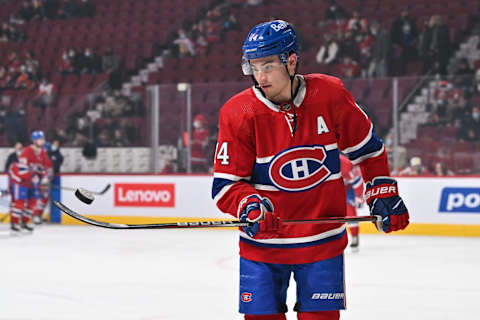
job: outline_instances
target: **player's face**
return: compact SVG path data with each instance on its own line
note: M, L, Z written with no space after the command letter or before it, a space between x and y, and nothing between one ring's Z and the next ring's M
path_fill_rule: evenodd
M284 64L283 65L278 56L270 56L267 57L251 60L250 63L254 76L267 98L278 103L290 100L291 93L290 92L290 79Z
M45 140L43 139L39 139L35 140L33 144L37 147L40 148L42 148L44 146L45 142Z

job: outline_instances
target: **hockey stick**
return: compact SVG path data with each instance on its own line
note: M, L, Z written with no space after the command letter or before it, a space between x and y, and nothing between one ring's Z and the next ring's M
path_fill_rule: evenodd
M120 224L98 221L84 216L76 212L59 202L54 200L53 202L56 207L73 218L88 224L100 227L112 229L166 229L189 228L199 228L222 227L246 227L251 226L255 223L228 220L214 221L179 222L152 224ZM364 216L362 217L330 217L317 219L299 220L283 220L282 223L287 224L323 223L334 223L355 222L368 221L375 222L381 231L382 224L382 220L380 216Z
M106 193L111 187L111 184L107 184L102 191L94 191L86 190L89 192L94 195L102 195ZM51 186L51 189L59 189L73 191L75 191L79 188L75 188L66 186Z

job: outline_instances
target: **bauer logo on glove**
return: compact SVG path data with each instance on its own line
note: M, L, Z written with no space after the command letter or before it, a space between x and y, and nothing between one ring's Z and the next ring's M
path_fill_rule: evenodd
M405 229L409 223L409 213L403 201L398 193L397 181L389 177L376 177L371 182L367 182L366 186L365 199L369 206L371 215L378 215L382 217L383 227L383 231L388 233L389 232Z

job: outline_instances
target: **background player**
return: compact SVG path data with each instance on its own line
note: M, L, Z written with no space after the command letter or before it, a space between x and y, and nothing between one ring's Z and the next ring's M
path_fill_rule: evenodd
M361 171L359 167L352 164L352 162L344 155L340 155L341 165L341 171L345 186L346 190L347 206L347 216L357 216L357 208L361 207L364 201L363 196L364 190L364 186L361 174ZM359 242L359 226L357 222L352 222L348 224L351 233L351 237L350 248L358 248Z
M212 196L220 210L254 224L240 231L240 312L245 314L245 319L277 320L285 318L287 289L292 272L297 285L297 302L294 309L298 312L298 319L339 319L339 310L345 308L343 251L347 244L346 228L344 224L281 225L281 219L311 219L329 216L346 216L345 188L340 170L339 151L344 152L353 163L360 165L367 188L366 198L372 214L383 216L385 232L404 229L408 224L408 212L398 193L395 180L389 177L388 161L382 141L376 136L371 122L338 78L318 74L296 75L299 59L298 39L291 25L280 19L255 26L244 41L242 67L244 74L253 76L254 86L232 97L220 110L219 131L215 157ZM322 298L325 292L330 299Z
M48 184L52 172L51 163L44 149L45 138L42 131L34 131L31 135L32 144L24 148L17 162L12 165L9 171L9 175L13 183L12 190L13 188L14 199L10 213L11 215L11 230L15 232L21 231L22 228L28 231L33 231L32 218L35 209L41 196L38 188L40 184Z

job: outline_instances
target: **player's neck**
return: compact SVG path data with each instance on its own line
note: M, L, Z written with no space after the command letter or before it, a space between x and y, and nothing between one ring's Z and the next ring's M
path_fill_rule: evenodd
M281 105L281 104L293 102L293 101L298 90L299 82L298 78L294 76L293 83L293 88L291 88L291 82L286 86L285 87L280 94L279 94L271 99L270 100L275 103Z

